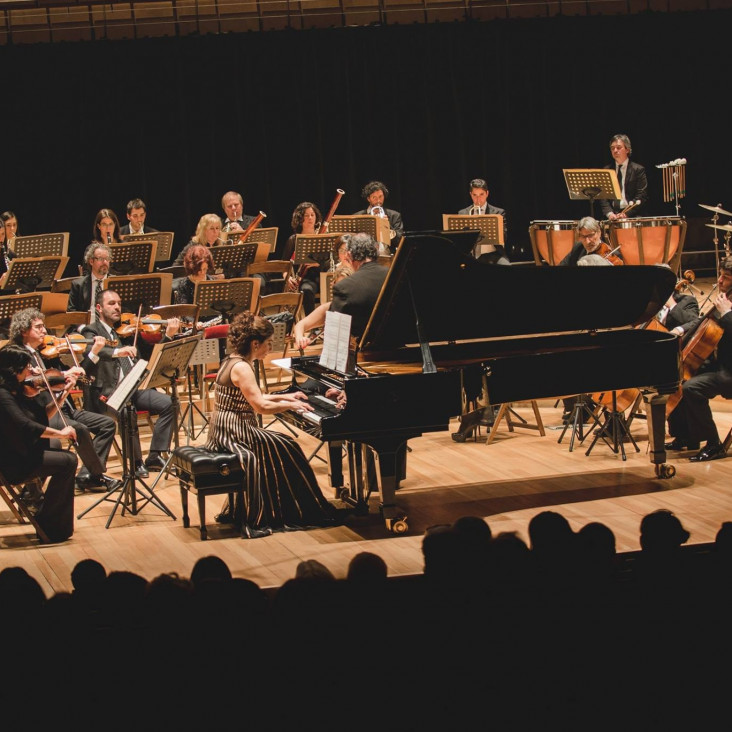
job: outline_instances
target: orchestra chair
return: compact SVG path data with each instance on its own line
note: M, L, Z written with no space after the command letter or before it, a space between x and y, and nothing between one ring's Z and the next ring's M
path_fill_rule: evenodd
M239 502L243 505L243 488L244 474L238 456L232 453L221 453L194 446L179 446L173 450L172 459L179 482L181 497L183 527L190 528L190 521L188 511L188 492L196 495L198 509L201 541L207 540L205 501L208 496L227 494L231 505L234 500L234 494L238 495Z
M55 256L68 257L69 236L69 232L56 232L43 234L20 236L16 236L14 244L14 249L16 257L36 257Z
M535 430L539 432L541 436L545 436L545 430L536 399L530 402L536 420L535 424L530 423L522 417L516 413L512 407L512 403L505 403L500 405L492 427L485 444L487 445L492 443L501 424L504 419L509 432L513 432L516 427L526 429Z
M247 266L246 272L246 276L249 277L259 274L267 275L267 291L276 293L285 291L286 281L292 274L292 262L289 260L265 260L263 261L254 261Z
M44 313L45 316L44 321L48 333L55 332L55 335L60 336L67 332L72 326L75 331L80 326L87 325L90 321L90 311L55 312L50 314Z
M43 543L49 543L48 537L36 520L34 515L25 504L21 497L23 486L11 484L0 470L0 494L16 520L21 524L30 523Z
M174 280L181 278L186 276L185 267L182 265L171 265L164 267L159 267L154 271L162 273L168 273L172 274Z
M289 312L293 317L292 326L303 317L302 307L303 293L299 292L277 293L261 296L259 300L258 309L260 315L275 315ZM275 326L275 336L273 343L272 352L282 350L282 359L286 357L289 349L294 347L294 342L291 332L287 332L286 322L272 324ZM262 364L262 378L265 392L269 392L269 385L264 364ZM283 369L279 367L276 383L280 381Z

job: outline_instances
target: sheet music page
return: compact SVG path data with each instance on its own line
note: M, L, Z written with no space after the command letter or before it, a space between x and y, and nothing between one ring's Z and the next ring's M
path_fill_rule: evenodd
M107 406L119 412L127 400L141 378L149 362L141 358L134 364L132 368L120 383L107 401Z
M319 362L321 366L341 372L346 374L348 361L352 316L328 310L325 321L323 345Z

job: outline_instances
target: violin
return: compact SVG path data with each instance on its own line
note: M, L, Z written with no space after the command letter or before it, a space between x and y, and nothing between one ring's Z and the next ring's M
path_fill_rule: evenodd
M612 264L616 266L624 264L623 260L618 256L615 253L618 249L612 250L608 244L604 242L600 242L598 248L592 253L597 254L608 260Z
M59 369L49 368L42 374L36 374L27 378L22 382L26 396L32 397L37 395L42 391L55 387L64 387L66 383L65 375Z
M167 326L167 320L163 320L160 315L153 314L143 317L139 317L132 313L123 313L115 330L120 337L125 337L133 335L137 332L146 333L158 333L162 327Z
M75 354L83 353L86 349L86 345L94 342L94 339L88 339L77 333L62 337L58 337L51 335L45 335L42 347L38 349L43 356L47 358L53 358L59 355L71 352ZM113 341L106 340L106 345L114 345Z

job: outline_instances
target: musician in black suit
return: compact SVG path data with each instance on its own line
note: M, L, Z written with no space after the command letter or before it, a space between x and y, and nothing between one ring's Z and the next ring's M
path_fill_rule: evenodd
M383 215L388 218L390 229L390 238L394 245L397 245L404 233L404 227L400 212L385 207L384 203L389 194L389 191L385 184L379 181L371 181L364 186L361 192L362 199L365 199L368 205L365 209L357 211L355 215L363 215L367 214L376 215Z
M99 319L83 328L82 333L88 338L101 336L114 345L103 345L97 340L91 345L81 365L93 380L85 389L85 404L96 412L105 413L104 403L115 390L127 369L137 361L138 351L134 345L123 343L132 339L121 339L114 329L121 317L121 300L119 294L112 290L103 290L96 305ZM135 409L139 411L147 411L152 415L158 415L153 431L148 457L143 464L139 437L133 446L137 477L146 478L150 471L159 471L166 465L161 453L169 451L174 417L172 400L169 396L154 389L137 390L132 399ZM162 341L170 340L179 329L180 321L176 318L167 319L166 331ZM127 359L125 365L120 364L123 359Z
M95 241L86 247L84 255L84 262L87 274L76 279L72 282L67 303L67 312L79 312L90 311L91 315L90 319L94 321L96 313L95 307L95 295L101 291L103 280L108 276L111 260L111 250L104 244Z
M84 409L78 409L67 397L61 405L61 413L54 414L49 420L50 426L61 431L66 424L76 429L77 452L83 463L76 480L76 493L113 490L118 487L119 481L105 474L107 460L116 430L116 425L113 418ZM45 357L42 352L47 333L43 313L35 308L25 308L13 314L10 325L10 341L26 348L33 356L35 367L54 368L62 372L69 385L73 386L86 375L82 368L75 366L68 368L62 362L58 352ZM37 397L44 403L52 401L45 392ZM94 435L93 441L90 433Z
M501 215L503 219L504 242L507 241L508 230L507 223L507 215L505 210L488 203L489 190L486 181L480 178L476 178L470 181L470 195L474 205L459 210L458 215ZM506 255L504 246L495 245L495 251L482 254L478 260L493 264L509 265L510 261Z
M720 265L720 272L717 283L719 292L713 299L714 311L707 316L699 316L688 330L686 338L694 338L702 327L708 330L703 334L711 353L695 374L682 384L682 397L668 417L669 432L675 439L664 446L669 450L697 450L702 440L706 440L706 445L695 455L689 458L694 463L726 457L726 452L717 430L709 401L717 396L732 400L732 303L729 298L732 293L732 256L727 256ZM708 320L712 320L722 330L714 350L716 338Z
M223 223L223 230L226 232L231 232L244 231L257 217L243 214L243 199L240 193L233 191L228 191L223 195L221 203L222 208L227 215Z
M605 199L599 199L602 215L611 220L620 219L639 216L642 209L648 199L648 188L645 167L629 159L632 151L631 142L627 135L617 134L610 139L610 151L615 163L604 167L608 169L615 169L618 175L621 191L621 200ZM632 201L641 201L638 205L626 213L621 213Z
M146 216L146 205L140 198L136 198L129 201L126 208L126 215L129 223L120 229L120 235L126 235L131 234L135 235L153 233L158 233L158 230L151 227L145 224Z

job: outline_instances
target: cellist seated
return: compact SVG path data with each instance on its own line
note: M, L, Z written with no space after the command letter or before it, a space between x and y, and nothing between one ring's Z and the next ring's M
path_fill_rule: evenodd
M683 383L681 389L681 398L676 403L670 396L667 414L670 435L675 439L664 446L669 450L697 450L703 440L707 444L696 454L689 458L693 463L726 457L726 446L720 439L709 401L717 396L732 398L732 313L732 303L728 297L732 292L732 256L726 256L720 264L720 273L717 281L718 293L712 300L713 306L704 314L691 323L682 355Z

